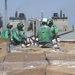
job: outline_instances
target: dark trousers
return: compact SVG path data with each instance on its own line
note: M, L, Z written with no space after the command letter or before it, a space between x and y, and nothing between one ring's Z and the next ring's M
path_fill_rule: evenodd
M23 44L27 45L27 43L26 39L22 39L22 41L20 41L16 40L13 36L13 44L16 45Z

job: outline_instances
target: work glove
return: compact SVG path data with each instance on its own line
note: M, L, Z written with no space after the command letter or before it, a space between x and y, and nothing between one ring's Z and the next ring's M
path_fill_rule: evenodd
M57 37L57 35L53 35L52 39L56 39Z
M60 37L58 35L56 40L58 41L56 42L60 42Z

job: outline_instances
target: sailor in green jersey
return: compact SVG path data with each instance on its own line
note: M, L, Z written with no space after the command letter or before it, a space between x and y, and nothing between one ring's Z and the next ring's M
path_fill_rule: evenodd
M7 26L7 28L3 30L1 34L1 38L7 38L11 39L11 28L14 26L12 24L8 23Z
M39 28L37 33L38 39L38 43L41 44L46 47L52 47L52 39L53 35L49 26L47 26L47 18L43 18L42 22L42 26Z
M12 35L12 40L14 45L19 45L20 43L22 47L26 47L26 42L25 33L23 29L24 26L23 23L19 23L18 22L17 27L13 28L12 33L13 37Z
M54 47L58 47L57 44L57 40L58 36L57 35L59 31L57 26L54 24L53 25L53 20L52 19L48 19L47 23L51 30L53 35L52 40L53 38L52 42L53 40Z
M51 28L52 34L53 32L54 37L56 37L59 31L57 26L54 24L53 25L53 20L51 19L49 19L47 24L49 24L47 25Z

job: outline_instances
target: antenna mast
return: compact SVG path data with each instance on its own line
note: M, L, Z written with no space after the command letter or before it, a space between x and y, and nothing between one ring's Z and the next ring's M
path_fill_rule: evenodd
M6 28L7 23L8 19L7 16L7 0L5 0L5 21L4 28Z

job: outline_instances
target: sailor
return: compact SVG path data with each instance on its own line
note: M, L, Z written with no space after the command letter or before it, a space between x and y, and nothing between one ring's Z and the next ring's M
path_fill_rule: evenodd
M19 45L20 43L23 48L27 47L26 46L26 40L25 33L23 29L24 26L23 23L22 24L21 22L17 24L17 27L13 28L12 33L13 37L12 35L12 40L14 45Z
M57 26L54 24L53 25L53 20L52 19L48 19L47 24L50 28L52 32L53 36L52 39L54 40L52 40L55 48L59 47L57 46L57 42L61 41L60 40L58 36L57 35L59 31Z
M7 26L7 28L3 30L1 34L1 38L7 38L11 39L11 30L13 26L11 23L8 23Z
M42 26L38 29L37 33L38 41L39 45L42 45L42 47L52 47L52 39L53 35L49 26L47 26L47 18L43 18L42 22Z

